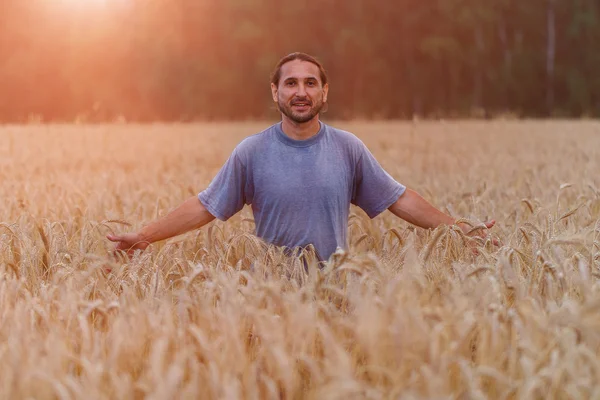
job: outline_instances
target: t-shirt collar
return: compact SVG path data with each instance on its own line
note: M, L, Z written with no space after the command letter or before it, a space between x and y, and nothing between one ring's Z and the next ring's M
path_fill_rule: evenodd
M282 125L283 122L280 122L275 125L275 129L277 138L283 143L290 146L295 147L307 147L312 145L316 143L321 139L324 134L325 130L325 124L319 120L320 128L316 134L309 138L304 140L297 140L290 137L283 132Z

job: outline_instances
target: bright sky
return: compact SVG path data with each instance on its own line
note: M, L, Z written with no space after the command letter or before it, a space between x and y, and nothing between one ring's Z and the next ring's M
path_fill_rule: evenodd
M100 8L104 9L123 5L131 2L134 0L51 0L53 3L62 8L69 8L75 11L80 11L91 10Z
M50 13L57 17L77 18L82 18L91 23L93 22L89 19L91 15L101 19L122 11L125 6L134 6L134 0L44 0L43 4Z

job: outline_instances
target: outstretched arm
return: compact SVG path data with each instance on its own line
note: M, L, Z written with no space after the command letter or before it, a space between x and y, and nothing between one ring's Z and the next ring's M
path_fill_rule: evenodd
M137 249L144 250L149 244L176 236L201 227L215 219L208 211L200 201L196 195L188 199L175 209L163 217L145 226L138 232L128 233L116 235L107 235L108 239L117 243L114 250L123 250L131 254Z
M397 201L387 209L400 218L412 224L426 229L435 228L442 224L451 225L456 224L458 220L442 212L433 206L419 194L413 190L407 188L403 194L399 197ZM472 229L470 225L463 223L459 223L458 226L466 233ZM495 220L485 223L487 229L492 228L495 224ZM485 233L479 230L477 234L482 237L486 237Z

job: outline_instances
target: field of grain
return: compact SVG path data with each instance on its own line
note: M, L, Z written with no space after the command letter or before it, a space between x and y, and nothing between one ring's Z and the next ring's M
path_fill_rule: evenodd
M418 230L387 212L372 220L353 207L350 222L351 247L348 253L336 254L324 270L301 274L297 260L284 258L276 249L265 249L252 235L252 214L247 208L226 223L215 221L202 229L153 245L131 259L114 260L105 234L135 230L205 188L239 140L266 127L268 123L243 124L60 126L0 126L0 398L85 399L301 399L561 399L600 398L600 123L591 121L493 122L331 123L359 135L390 174L446 212L478 222L493 218L498 221L492 232L503 243L498 249L483 243L476 257L463 244L459 233L445 226L433 231Z

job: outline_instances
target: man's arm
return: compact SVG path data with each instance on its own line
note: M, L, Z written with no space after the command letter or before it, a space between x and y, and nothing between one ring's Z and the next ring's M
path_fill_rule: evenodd
M456 224L458 220L442 212L433 206L419 194L413 190L407 188L403 194L399 197L397 201L387 209L400 218L410 223L425 229L435 228L442 224L451 225ZM458 226L466 233L470 231L472 227L464 223L459 223ZM495 220L485 223L487 230L495 225ZM477 235L481 237L486 237L486 234L478 230Z
M397 201L387 209L400 218L412 224L426 229L435 228L441 224L452 225L457 221L450 216L445 214L433 206L414 190L407 188L403 194L399 197Z
M137 249L144 250L149 244L176 236L182 234L191 230L200 228L216 218L208 211L200 201L196 195L185 201L178 207L163 217L145 226L138 232L115 235L107 235L108 239L117 243L114 250L123 250L131 254Z

